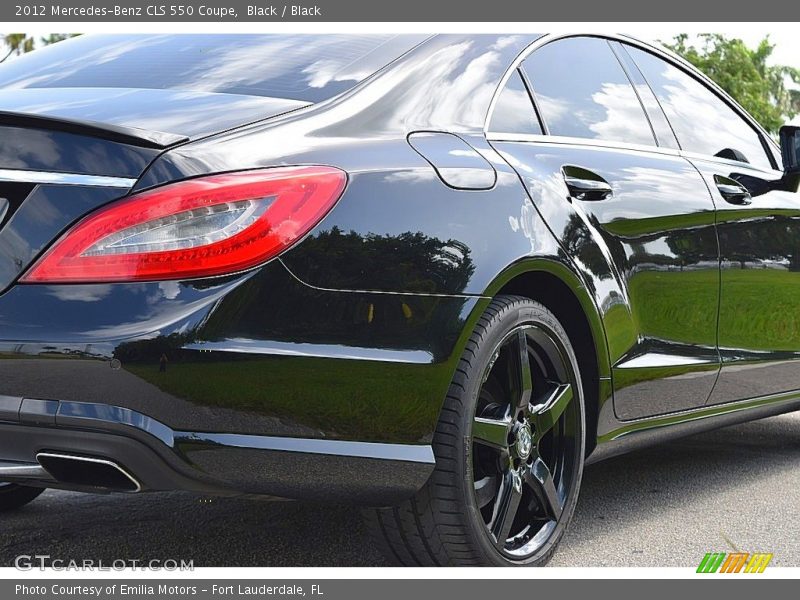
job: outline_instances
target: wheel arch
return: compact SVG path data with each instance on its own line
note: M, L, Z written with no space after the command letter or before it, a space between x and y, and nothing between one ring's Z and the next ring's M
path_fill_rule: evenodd
M542 303L555 314L566 330L575 351L582 374L587 424L587 439L586 449L587 455L595 448L598 419L601 406L605 401L611 401L611 368L604 324L593 298L579 277L566 265L554 259L534 259L517 263L504 270L491 284L484 295L492 297L505 294L520 295Z

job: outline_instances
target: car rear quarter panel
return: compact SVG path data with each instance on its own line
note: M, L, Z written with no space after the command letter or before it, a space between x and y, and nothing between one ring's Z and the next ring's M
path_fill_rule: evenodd
M507 35L477 43L460 37L435 41L422 62L406 61L329 103L301 110L269 122L175 148L161 155L138 182L136 190L209 173L282 165L325 164L345 168L350 179L342 198L322 222L292 250L263 267L237 276L207 280L108 285L14 286L0 297L0 395L114 405L141 412L196 440L204 432L429 445L441 405L466 340L500 283L540 262L570 275L570 264L527 195L516 173L489 146L481 131L490 100L506 67L530 40ZM432 166L407 143L412 131L453 131L479 151L497 170L497 184L489 190L454 190L441 180ZM464 82L464 60L477 76Z
M527 270L553 270L566 277L596 319L596 311L564 253L532 203L516 172L488 144L482 130L492 97L507 68L533 37L505 36L438 36L368 81L333 101L297 111L268 123L199 141L167 152L155 162L136 187L141 190L173 180L221 171L283 165L324 164L346 169L349 179L344 195L324 220L300 243L278 261L299 284L316 293L343 294L354 302L362 292L382 301L363 305L359 319L377 319L379 305L395 302L394 316L405 315L405 330L383 346L370 337L363 347L407 348L409 329L421 313L413 305L442 306L431 314L449 314L443 320L461 339L439 336L441 348L431 355L442 372L434 377L436 388L426 392L425 426L408 430L408 439L430 438L447 385L466 339L491 294L499 290L503 282ZM445 131L457 134L490 162L498 174L495 186L487 190L455 190L440 179L432 166L409 145L407 137L417 131ZM349 346L353 343L345 334L328 338L335 344ZM242 310L259 306L260 300L241 300ZM601 330L594 330L605 357L605 341ZM309 323L308 312L291 316ZM239 351L257 352L255 344ZM228 342L218 340L218 351Z

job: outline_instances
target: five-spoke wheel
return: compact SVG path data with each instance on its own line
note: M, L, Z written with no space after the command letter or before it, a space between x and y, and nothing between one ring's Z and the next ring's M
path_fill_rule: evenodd
M402 505L372 512L369 519L376 538L392 562L408 565L544 565L553 554L573 514L581 481L585 443L583 391L579 365L566 330L547 306L519 296L498 296L486 307L465 347L440 415L433 441L437 467L425 487Z
M472 425L472 467L475 498L492 541L500 551L514 558L529 556L542 546L560 518L570 486L575 463L576 437L580 432L580 413L575 406L574 382L575 376L557 339L541 325L524 324L507 333L495 349L482 377L483 381Z

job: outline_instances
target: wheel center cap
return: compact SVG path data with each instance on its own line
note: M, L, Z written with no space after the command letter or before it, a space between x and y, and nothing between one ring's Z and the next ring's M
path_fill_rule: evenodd
M527 423L520 428L517 434L515 446L518 456L523 459L527 459L533 448L533 435L530 427Z

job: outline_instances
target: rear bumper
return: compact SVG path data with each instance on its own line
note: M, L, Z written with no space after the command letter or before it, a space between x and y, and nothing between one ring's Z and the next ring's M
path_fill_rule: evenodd
M310 287L293 277L279 260L261 269L227 280L141 284L44 286L18 284L0 297L0 463L35 467L37 452L54 451L111 460L128 470L146 490L186 489L207 493L237 492L382 505L394 503L422 487L433 469L432 435L468 326L485 301L478 298L330 291ZM81 487L30 475L27 482L74 489Z
M430 445L397 444L175 431L164 424L129 409L99 404L34 400L1 396L0 401L0 470L3 480L42 486L93 492L119 491L102 483L61 477L40 466L42 453L102 460L116 465L136 482L136 491L169 490L188 490L203 493L252 493L286 498L315 499L379 506L392 504L412 494L424 484L433 469L435 460Z

